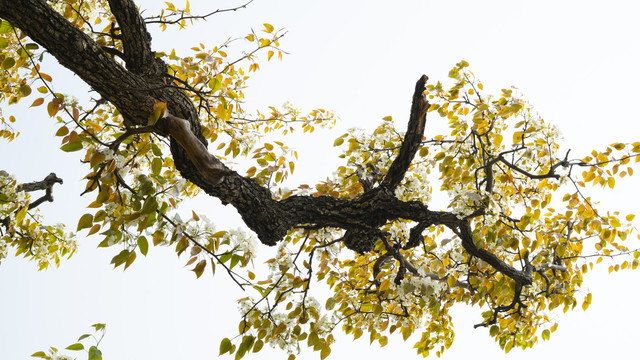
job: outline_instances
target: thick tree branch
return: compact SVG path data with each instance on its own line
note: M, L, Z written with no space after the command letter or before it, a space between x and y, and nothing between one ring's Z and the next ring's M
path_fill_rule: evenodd
M166 72L166 66L164 70L155 68L155 56L151 49L151 37L141 16L135 4L132 0L109 0L110 8L118 23L122 36L122 40L126 65L128 70L135 73L151 73L156 74Z
M393 191L400 184L414 157L421 144L425 128L426 118L426 114L429 108L429 104L426 99L424 94L426 82L429 78L424 74L417 82L415 88L407 131L398 155L391 165L381 185Z
M235 173L226 167L222 162L209 152L204 144L191 132L188 121L169 114L164 118L166 128L169 132L170 136L178 142L186 152L189 158L208 182L212 185L216 185L220 183L223 176Z
M0 17L8 21L14 26L20 29L36 42L48 50L58 61L62 65L70 70L81 78L104 98L116 106L126 119L134 123L143 124L145 120L152 111L154 103L153 95L146 94L132 89L149 88L149 81L128 71L121 66L86 34L74 26L42 0L0 0Z

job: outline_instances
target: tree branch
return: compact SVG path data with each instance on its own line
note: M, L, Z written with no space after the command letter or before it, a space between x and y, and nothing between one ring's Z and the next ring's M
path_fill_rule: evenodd
M424 132L426 119L426 114L429 108L429 104L424 95L425 87L428 77L424 74L417 82L415 88L407 131L398 155L391 165L385 177L382 182L381 186L385 187L392 191L400 184L414 157L421 144Z
M204 144L191 132L188 121L169 114L164 117L164 124L171 137L178 142L186 152L189 158L208 182L210 185L218 185L222 180L223 176L236 173L226 167L222 162L209 152Z
M154 65L155 61L155 56L151 49L151 37L141 16L134 2L130 0L109 0L110 8L118 23L122 36L122 41L124 53L124 57L128 70L138 74L152 72L159 73Z
M43 179L45 180L28 183L18 185L17 190L20 191L31 192L41 190L46 190L46 194L37 199L29 204L29 209L32 209L38 206L42 203L46 201L53 202L52 188L55 183L63 184L63 180L57 177L55 173L51 173Z

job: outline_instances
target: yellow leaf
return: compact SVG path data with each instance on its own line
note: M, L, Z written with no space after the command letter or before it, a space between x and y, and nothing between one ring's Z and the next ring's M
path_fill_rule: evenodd
M329 346L325 346L321 351L320 355L322 360L328 357L331 352L331 350Z
M501 144L503 140L503 136L499 134L496 134L494 138L494 145L497 147L499 147Z
M148 125L154 125L158 120L164 116L167 108L167 106L166 102L158 102L154 104L153 115L149 118Z
M265 28L264 32L269 33L273 32L274 28L271 24L265 23L264 24Z

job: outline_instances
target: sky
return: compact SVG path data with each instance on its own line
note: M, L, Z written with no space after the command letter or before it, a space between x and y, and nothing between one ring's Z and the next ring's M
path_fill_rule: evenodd
M401 128L408 116L414 83L424 73L433 81L445 80L449 69L463 58L488 90L514 86L520 89L543 117L557 125L564 135L563 147L577 157L613 142L636 142L640 136L637 103L640 96L640 46L638 42L640 5L633 1L428 1L347 1L256 0L246 9L217 16L186 31L161 33L151 27L155 50L183 52L201 42L211 47L228 37L242 36L266 22L288 30L280 45L291 54L279 61L261 65L261 71L251 77L246 95L248 107L260 108L289 102L305 110L321 107L334 110L340 120L336 130L294 140L300 156L292 182L313 183L331 174L338 163L330 144L349 127L373 128L389 114ZM0 359L22 359L49 346L64 347L72 343L94 323L107 323L107 333L100 347L106 359L200 359L217 357L220 339L236 333L240 318L234 300L245 295L221 274L197 279L184 265L186 258L177 259L172 248L153 248L124 273L108 264L118 249L96 249L99 238L81 238L79 253L56 269L38 272L35 264L13 257L0 264ZM485 358L535 359L571 356L585 359L626 357L637 353L638 299L640 292L640 272L607 273L606 266L587 275L584 287L594 293L591 308L558 315L559 327L550 340L525 351L515 350L505 356L483 328L473 330L482 310L457 307L453 312L457 340L441 358L452 359L479 355ZM90 199L79 197L86 171L76 155L56 150L60 143L53 135L56 129L42 108L29 110L3 106L4 115L15 114L22 135L12 143L0 142L0 167L26 182L41 179L53 170L66 182L54 188L55 201L39 207L51 222L64 222L73 230ZM332 349L332 357L361 356L373 359L395 357L416 358L412 340L392 339L385 348L339 335ZM615 192L600 193L603 207L638 214L638 176L617 183ZM223 229L241 226L233 210L208 197L194 205ZM53 77L56 90L86 95L87 90L76 77L59 68ZM206 12L241 2L191 0L192 11ZM285 358L284 352L264 351L245 358ZM443 120L431 115L427 120L427 135ZM318 353L302 352L300 359L319 359ZM159 1L140 2L142 9L159 5ZM259 253L268 255L273 249L260 246Z

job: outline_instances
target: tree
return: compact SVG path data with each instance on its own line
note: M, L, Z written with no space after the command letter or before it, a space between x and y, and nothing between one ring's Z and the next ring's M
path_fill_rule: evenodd
M256 289L256 298L245 298L239 337L221 342L221 351L239 354L258 349L266 342L293 350L302 342L328 356L334 327L358 337L367 329L372 340L386 345L388 333L401 333L406 338L417 330L423 333L416 346L423 355L435 348L438 352L451 344L453 334L447 310L457 301L484 306L483 323L504 349L532 346L539 336L546 339L555 326L548 323L547 311L557 307L569 310L581 301L586 308L591 299L577 294L590 263L606 256L629 256L623 267L638 267L637 254L621 243L630 233L626 218L597 211L581 188L590 183L614 188L615 177L633 174L625 165L638 156L639 144L615 144L586 158L574 159L558 153L557 132L510 89L495 97L484 95L482 85L461 61L450 73L454 85L430 84L421 76L416 85L406 135L397 131L388 117L371 136L354 131L337 138L334 145L344 147L344 165L337 169L336 176L316 186L289 190L281 186L294 168L293 155L283 142L265 142L260 134L294 131L297 122L304 132L332 121L329 112L318 110L303 118L293 107L249 117L242 108L246 74L259 69L252 51L239 58L248 66L240 70L237 60L226 60L229 43L208 51L202 45L192 57L181 58L173 54L153 53L145 23L185 26L191 15L169 6L163 16L143 19L130 1L110 2L110 12L97 14L89 3L55 3L55 10L43 2L1 4L5 85L4 99L10 104L30 95L35 79L50 80L39 68L43 47L91 86L102 98L88 111L71 99L48 89L48 114L62 123L58 135L63 137L65 151L84 151L83 159L91 168L85 192L97 198L91 207L99 210L80 218L77 229L104 236L103 246L116 246L124 249L112 259L115 266L129 267L139 253L146 255L149 243L174 245L178 253L187 253L198 277L208 267L223 267L239 286ZM250 235L217 231L196 213L186 222L175 215L181 198L199 189L235 207L263 245L279 245L279 256L269 261L269 275L257 280L253 271L241 276L238 268L249 266L253 253ZM33 244L62 243L67 236L45 240L15 229L39 228L39 220L24 222L27 204L17 202L19 188L9 179L4 242L37 259ZM278 52L279 32L265 23L266 39L253 32L244 39L271 57ZM426 112L438 113L450 122L451 136L424 137ZM327 282L334 294L321 306L309 297L312 280ZM427 208L434 185L450 198L447 212ZM230 170L224 162L235 157L253 158L256 164L245 170ZM203 145L207 140L218 144L222 161L209 153ZM45 97L35 99L33 105L44 105ZM9 127L2 134L10 139L14 134ZM560 201L552 195L569 191ZM97 22L107 27L97 32ZM68 118L56 116L67 110Z

